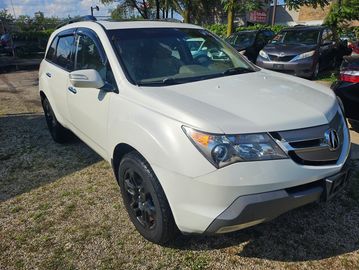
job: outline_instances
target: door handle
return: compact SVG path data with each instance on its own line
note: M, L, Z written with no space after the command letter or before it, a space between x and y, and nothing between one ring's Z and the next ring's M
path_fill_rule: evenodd
M46 74L50 79L52 75L51 74L51 73L47 72Z
M74 87L70 86L69 88L68 86L68 90L74 94L78 93L77 92L77 91Z

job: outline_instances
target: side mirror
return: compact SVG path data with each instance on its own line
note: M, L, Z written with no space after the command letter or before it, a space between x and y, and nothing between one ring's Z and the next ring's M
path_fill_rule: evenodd
M85 88L94 88L98 89L102 88L105 84L100 75L96 70L92 69L86 69L84 70L80 70L74 71L69 74L69 78L71 83L74 87Z

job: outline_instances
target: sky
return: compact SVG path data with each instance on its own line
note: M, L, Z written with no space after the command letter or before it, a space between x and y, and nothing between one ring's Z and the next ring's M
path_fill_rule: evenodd
M105 16L109 15L109 10L115 8L116 4L106 6L101 4L99 0L0 0L0 9L7 9L9 13L18 17L20 15L27 15L34 16L35 12L39 11L43 12L46 17L51 17L51 16L63 18L67 18L69 16L73 17L77 15L81 16L90 14L90 7L98 5L100 9L99 13L95 10L93 15L101 16Z

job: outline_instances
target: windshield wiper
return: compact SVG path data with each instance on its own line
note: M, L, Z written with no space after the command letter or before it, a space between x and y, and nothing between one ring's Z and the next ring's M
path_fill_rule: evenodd
M254 72L254 70L246 68L240 67L233 67L235 68L230 68L222 72L222 75L233 75L247 73Z

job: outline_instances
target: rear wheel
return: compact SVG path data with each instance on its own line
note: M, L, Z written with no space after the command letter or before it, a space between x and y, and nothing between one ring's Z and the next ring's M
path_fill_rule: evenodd
M42 99L42 105L44 112L47 125L51 135L54 141L58 143L64 143L68 141L71 135L70 131L62 126L58 121L49 102L47 98L46 97Z
M152 242L159 244L165 244L176 237L178 230L175 224L171 210L163 190L158 180L147 161L137 152L133 151L125 155L121 161L119 167L119 183L124 203L130 218L132 222L143 237Z

